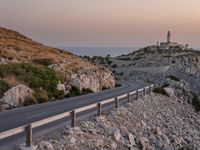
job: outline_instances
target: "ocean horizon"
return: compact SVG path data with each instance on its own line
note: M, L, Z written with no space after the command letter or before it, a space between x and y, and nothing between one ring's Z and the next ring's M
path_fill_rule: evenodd
M137 50L140 48L137 47L58 47L64 50L68 51L72 53L80 56L84 56L84 55L92 57L93 56L101 56L106 57L104 56L111 55L109 56L114 57L119 56L123 54L127 54Z

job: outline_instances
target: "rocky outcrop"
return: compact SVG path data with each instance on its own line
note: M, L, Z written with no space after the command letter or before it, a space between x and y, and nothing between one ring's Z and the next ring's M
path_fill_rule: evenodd
M104 71L106 72L98 71L92 71L94 70L87 72L79 72L75 74L72 75L70 80L69 84L77 88L81 91L83 90L81 89L89 89L93 91L93 92L97 92L103 89L107 89L114 88L115 86L115 79L113 75L112 75L110 71Z
M163 82L167 76L172 75L177 77L187 82L189 89L200 96L200 89L199 91L200 85L200 52L192 49L186 49L184 50L179 48L175 49L162 50L158 48L154 49L151 49L151 45L150 47L143 48L127 55L120 56L116 58L113 59L113 64L116 64L117 68L112 68L116 73L119 79L126 79L135 80L140 79L153 82L159 84L163 83Z
M183 100L185 102L189 102L187 103L192 104L194 96L194 95L189 88L188 83L183 80L176 81L172 79L169 78L169 77L164 80L164 81L161 85L162 88L163 86L166 93L169 97L173 97Z
M0 100L1 106L3 110L6 109L10 108L14 108L18 107L23 106L24 102L25 101L27 97L31 96L33 92L33 90L26 86L21 84L18 85L14 87L13 87L6 92L5 92L3 97Z
M34 143L37 150L41 150L45 149L50 150L72 149L76 150L105 149L141 150L173 150L184 149L198 150L200 146L200 125L200 114L196 113L190 105L177 97L169 97L157 94L151 93L145 97L121 107L108 114L105 114L92 120L85 121L80 123L80 127L72 128L67 127L59 132L53 132L43 138L37 139ZM181 104L180 101L183 101Z

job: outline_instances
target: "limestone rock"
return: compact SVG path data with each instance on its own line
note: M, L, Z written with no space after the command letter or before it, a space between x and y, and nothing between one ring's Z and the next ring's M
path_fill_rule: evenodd
M110 127L112 128L108 128L105 130L109 133L108 134L112 136L114 140L118 141L121 137L120 130L119 129L115 127Z
M80 72L76 74L72 74L69 84L76 87L77 88L81 91L83 90L81 89L89 89L93 91L93 92L97 92L105 88L114 88L115 86L115 81L114 76L110 73L112 72L105 72L95 71L91 70L90 72Z
M135 140L135 136L131 133L129 133L128 136L131 146L135 146L136 145Z
M77 140L73 137L72 136L69 140L70 145L71 144L74 144L76 141Z
M40 142L37 148L39 150L54 150L53 146L52 146L51 142L44 141L40 141Z
M164 88L165 92L166 92L167 96L171 97L176 96L174 94L174 90L171 88Z
M6 92L5 92L3 97L0 100L0 101L2 104L3 109L5 109L10 108L23 106L23 104L25 100L25 98L32 95L33 91L33 90L26 86L21 84L18 85L14 87L13 87Z
M141 137L140 142L142 146L142 150L146 150L149 144L149 139L145 137Z

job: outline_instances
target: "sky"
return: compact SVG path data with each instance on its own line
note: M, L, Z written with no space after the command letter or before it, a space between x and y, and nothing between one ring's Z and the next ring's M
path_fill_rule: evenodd
M169 29L172 33L172 40L175 41L186 44L187 43L192 47L196 47L200 48L200 0L0 0L0 26L19 31L21 33L30 37L35 40L48 45L55 46L104 46L140 47L156 43L156 41L166 41L166 34Z

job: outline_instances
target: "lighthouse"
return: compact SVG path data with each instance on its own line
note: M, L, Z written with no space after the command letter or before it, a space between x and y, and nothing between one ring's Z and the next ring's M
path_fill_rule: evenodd
M167 36L167 43L170 44L171 42L171 33L172 32L168 31Z

